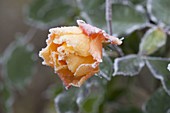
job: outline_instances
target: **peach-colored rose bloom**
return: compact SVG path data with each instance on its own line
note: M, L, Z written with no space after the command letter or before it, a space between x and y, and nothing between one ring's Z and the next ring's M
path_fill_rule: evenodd
M67 89L68 88L72 85L79 87L90 77L99 71L99 63L102 62L102 42L109 41L110 41L110 43L119 45L123 42L122 41L115 37L109 35L104 31L98 28L92 26L88 24L81 20L77 20L78 26L65 27L61 27L53 28L49 30L50 33L46 42L47 42L47 47L41 50L39 54L40 57L44 59L43 65L47 65L53 67L55 71L59 76L64 83Z

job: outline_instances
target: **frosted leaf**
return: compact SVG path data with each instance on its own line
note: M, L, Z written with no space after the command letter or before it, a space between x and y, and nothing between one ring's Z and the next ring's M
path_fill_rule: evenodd
M151 57L147 57L146 59L146 63L147 65L154 77L160 80L161 80L161 82L163 86L163 87L168 94L170 95L170 74L168 70L167 71L167 66L170 61L170 59L166 58Z
M169 8L170 4L170 0L148 0L147 5L147 9L149 13L149 16L150 14L152 20L157 22L162 23L162 22L168 25L170 25L170 13Z
M170 109L170 96L163 90L165 89L160 88L162 89L160 89L154 93L151 97L147 102L144 107L144 109L145 113L169 113Z
M75 6L74 0L41 0L35 0L30 4L29 9L26 13L28 15L26 15L28 19L27 23L28 23L33 26L37 28L44 29L49 28L49 26L60 25L62 25L68 22L68 20L71 21L73 21L72 17L75 13L75 9L74 4Z
M55 104L57 112L58 113L98 113L99 107L102 101L103 101L104 91L103 86L104 84L102 83L103 79L98 78L100 77L95 77L94 79L92 78L81 87L80 88L76 88L72 87L68 90L61 93L55 98Z
M72 88L68 90L63 92L64 93L60 93L55 99L55 105L57 112L58 113L78 113L78 107L76 101L77 96L78 92L79 91L75 88Z
M99 78L95 78L93 79L87 84L85 84L84 89L82 89L77 98L77 103L81 112L84 113L98 113L99 111L99 107L101 103L103 100L104 94L104 90L103 85L105 85L101 83L102 81L103 80Z
M129 55L124 57L118 58L115 59L114 66L114 72L113 76L118 75L132 76L138 74L144 65L145 64L143 60L140 56L133 54Z
M142 54L148 55L153 53L158 50L158 49L164 45L165 45L167 37L166 36L165 32L160 28L156 28L158 27L154 28L153 28L147 31L142 39L140 44L139 53Z
M35 65L36 57L33 51L34 48L32 44L26 44L28 43L27 41L29 37L25 36L25 37L20 38L17 40L11 43L7 48L4 53L4 56L2 57L3 63L3 74L7 77L8 77L9 82L10 82L16 85L14 86L22 89L24 85L27 84L30 78L33 74L35 70Z
M104 49L103 52L103 59L102 57L103 61L100 63L99 67L100 65L100 70L99 75L100 75L106 79L109 80L111 80L111 78L113 71L112 62L110 58L105 51Z

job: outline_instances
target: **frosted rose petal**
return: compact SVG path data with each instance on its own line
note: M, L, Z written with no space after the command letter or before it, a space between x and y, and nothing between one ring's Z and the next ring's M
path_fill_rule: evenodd
M70 26L72 27L63 27L51 28L49 31L50 33L59 35L59 36L67 34L81 34L82 32L82 31L79 27L75 26Z
M72 72L67 69L62 69L57 72L60 78L63 82L65 84L66 88L68 88L72 85L78 87L80 87L87 79L93 75L93 74L86 75L82 76L74 76Z
M122 44L122 42L119 38L112 36L111 36L108 34L103 30L93 26L89 24L87 24L83 21L81 20L77 20L77 23L84 33L88 36L92 38L96 37L97 35L98 37L103 39L103 41L109 41L113 44L118 45Z
M56 52L52 52L52 57L54 64L54 69L56 73L58 70L64 69L62 68L67 68L66 62L64 61L59 61L58 58L58 53Z
M67 46L71 46L73 47L75 52L79 55L83 56L87 56L91 55L89 53L89 48L90 44L89 46L90 41L89 43L90 39L88 37L83 34L79 34L77 35L64 35L62 36L58 39L54 39L54 40L53 42L57 44L63 44L61 43L66 42L67 44Z
M98 66L99 65L95 65L94 67L94 65L96 62L92 64L82 64L77 68L75 73L73 74L76 76L90 75L94 75L95 73L99 71Z
M48 65L52 67L54 66L52 58L52 52L55 51L58 46L59 45L57 45L53 43L49 44L46 48L42 49L39 53L39 56L43 58L44 60L43 64Z
M92 56L84 57L78 56L73 54L69 54L69 56L68 54L66 60L69 70L74 73L75 73L77 68L82 64L92 64L96 61L94 61Z
M89 51L94 58L95 59L99 62L102 62L102 39L97 37L93 39L91 39L90 46L90 50Z

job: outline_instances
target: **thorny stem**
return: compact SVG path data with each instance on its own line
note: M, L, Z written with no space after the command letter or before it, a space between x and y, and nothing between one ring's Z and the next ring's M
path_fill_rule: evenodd
M112 31L112 5L111 0L106 0L106 7L105 12L106 10L105 15L106 13L106 19L108 32L111 36L113 34ZM124 52L123 54L121 47L120 49L117 45L113 45L114 48L120 56L124 56Z

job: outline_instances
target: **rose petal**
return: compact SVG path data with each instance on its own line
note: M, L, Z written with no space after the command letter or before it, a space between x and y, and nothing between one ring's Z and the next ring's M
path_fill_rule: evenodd
M58 60L65 60L66 55L71 53L72 54L76 53L75 52L74 48L71 46L67 46L66 42L65 44L64 42L62 45L57 48L57 52L59 53L58 58Z
M76 34L78 35L73 34L71 35L66 35L60 36L60 38L53 39L55 40L53 42L57 44L63 44L61 43L66 42L67 44L67 46L72 46L74 49L75 53L76 53L81 56L88 56L90 55L89 50L89 46L90 40L86 35L82 34Z
M67 68L66 62L62 60L58 60L58 53L56 52L52 52L52 57L54 64L54 71L56 72L64 68Z
M95 59L99 62L102 62L102 39L97 37L93 39L91 39L90 44L90 50L89 51L94 58Z
M66 88L68 88L72 85L78 87L79 87L90 77L95 73L91 73L87 75L81 76L74 76L72 72L67 69L62 69L58 71L57 74L58 74L60 78L63 82L65 84Z
M82 31L79 27L75 26L70 26L72 27L63 27L51 28L49 31L50 33L59 35L59 36L67 34L81 34L82 32Z
M84 57L72 54L68 54L66 60L69 70L73 73L75 73L77 68L82 64L92 64L96 61L94 61L92 56Z
M51 44L53 42L54 38L58 38L59 36L56 34L49 34L47 40L46 41L47 45Z
M93 26L89 24L87 24L83 21L81 20L77 20L77 23L84 33L88 36L92 38L96 37L96 33L98 37L103 39L103 41L108 41L108 39L110 43L111 42L113 44L119 45L123 43L122 42L119 38L112 36L111 36L108 34L103 30Z
M99 62L97 65L96 63L98 62L96 62L92 64L82 64L77 68L75 73L73 74L76 76L90 75L88 74L92 75L91 74L93 75L100 70L98 68Z
M59 46L53 43L52 43L50 44L45 48L43 49L39 52L39 56L44 59L44 62L41 64L52 66L50 67L54 67L53 59L52 58L52 54L51 53L56 50L56 48Z
M83 21L81 20L77 20L77 23L79 26L83 31L86 35L91 36L93 34L99 34L97 33L102 32L102 30L89 24L87 24Z
M112 36L109 35L105 33L103 33L103 37L104 35L105 39L108 39L105 41L109 41L111 44L120 45L122 44L122 40L119 39L119 38Z

